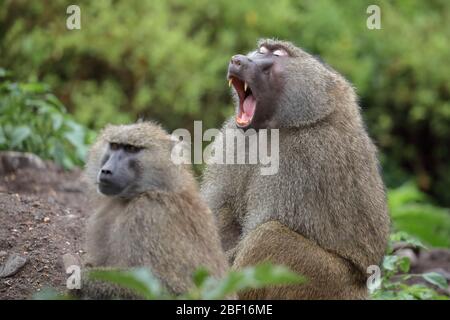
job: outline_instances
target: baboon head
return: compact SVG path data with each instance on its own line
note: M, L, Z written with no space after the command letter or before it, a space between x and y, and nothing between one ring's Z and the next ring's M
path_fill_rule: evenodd
M131 198L140 193L151 190L158 189L166 190L172 188L176 182L177 170L170 157L170 153L173 142L168 134L159 126L149 121L130 125L107 126L99 135L98 139L91 149L86 169L87 176L101 194L108 196L115 196L123 198Z
M234 87L234 97L237 105L236 110L236 125L241 128L272 128L297 127L313 123L327 116L335 110L337 103L334 91L344 89L339 93L345 95L347 90L351 94L351 88L342 77L329 67L301 49L288 42L267 39L258 41L258 49L245 55L238 54L232 57L228 68L228 75L229 85Z

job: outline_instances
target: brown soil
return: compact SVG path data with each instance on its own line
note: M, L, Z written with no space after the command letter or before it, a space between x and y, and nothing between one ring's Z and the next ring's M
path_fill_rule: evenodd
M32 295L46 287L50 287L62 292L65 288L66 278L62 264L62 254L71 253L81 256L84 252L82 248L83 241L82 237L85 222L87 197L83 192L83 184L79 179L81 170L66 172L48 163L49 168L45 170L29 169L22 169L14 173L0 176L0 265L5 262L9 254L16 253L28 258L25 266L12 276L0 279L0 299L23 299L32 298Z

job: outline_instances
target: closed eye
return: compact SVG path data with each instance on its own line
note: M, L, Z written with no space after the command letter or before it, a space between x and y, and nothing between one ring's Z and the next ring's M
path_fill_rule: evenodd
M110 143L109 146L111 150L116 150L120 149L120 144L116 143Z
M267 47L263 46L261 46L258 51L258 53L263 54L267 54L269 51Z
M278 49L274 51L273 50L273 55L278 56L286 56L289 54L283 49Z
M136 153L142 150L144 148L140 147L139 147L131 145L124 145L123 148L125 152L132 153Z

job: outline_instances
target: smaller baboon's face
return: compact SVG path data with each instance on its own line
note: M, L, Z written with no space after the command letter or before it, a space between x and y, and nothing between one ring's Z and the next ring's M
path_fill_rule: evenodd
M135 146L129 144L109 143L106 151L101 161L101 166L97 176L98 190L103 194L109 196L126 196L135 192L139 179L139 163L138 158L143 148Z

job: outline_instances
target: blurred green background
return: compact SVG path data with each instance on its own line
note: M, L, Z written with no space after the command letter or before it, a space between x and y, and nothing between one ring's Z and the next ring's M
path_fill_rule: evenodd
M203 120L204 128L219 127L225 118L234 112L226 80L226 69L231 55L246 52L254 48L258 37L274 37L292 41L312 53L316 54L348 78L356 88L368 130L379 148L384 180L390 189L390 205L398 228L411 232L432 245L450 246L450 223L448 210L444 208L450 206L450 65L450 2L446 0L420 1L333 1L329 0L231 1L227 0L165 1L122 0L77 1L47 0L37 1L7 0L2 2L0 12L0 149L30 150L67 166L81 165L94 132L106 124L132 122L141 117L156 119L170 131L176 128L192 128L194 120ZM66 7L75 3L81 7L81 30L66 30ZM375 3L381 7L381 30L368 30L366 7Z

